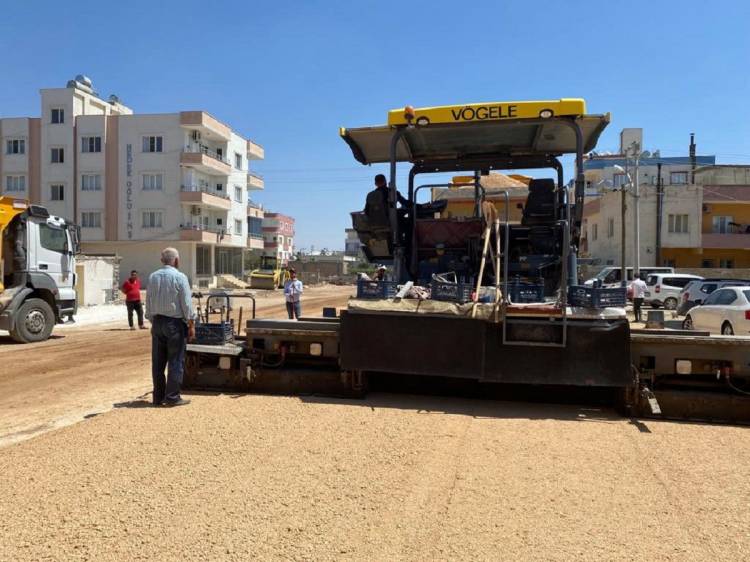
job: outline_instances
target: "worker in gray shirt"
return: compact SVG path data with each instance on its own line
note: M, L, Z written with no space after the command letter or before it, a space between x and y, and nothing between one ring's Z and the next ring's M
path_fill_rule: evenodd
M191 289L186 275L179 271L179 252L174 248L165 248L161 254L162 267L150 275L147 288L146 307L146 318L152 322L152 357L153 405L175 406L186 405L189 401L182 398L180 392L183 376L187 341L192 341L195 337L195 331ZM168 375L165 382L164 370L168 367Z

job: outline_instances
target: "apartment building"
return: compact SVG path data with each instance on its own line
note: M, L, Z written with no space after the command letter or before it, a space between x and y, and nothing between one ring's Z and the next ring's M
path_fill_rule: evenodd
M714 166L695 169L695 184L664 187L660 205L658 192L654 186L642 186L640 193L640 253L641 265L667 265L684 268L750 268L750 166ZM583 232L581 247L583 257L597 258L604 265L619 264L621 259L621 219L622 205L621 192L610 191L599 197L590 199L584 206ZM634 248L632 230L626 230L626 264L633 264ZM632 225L634 208L632 197L627 195L626 229Z
M631 179L635 180L634 148L641 153L638 169L639 186L647 185L656 186L661 163L661 186L683 186L693 183L691 173L695 167L714 165L716 159L714 155L695 155L692 161L689 151L683 156L663 157L658 150L653 152L643 151L643 130L639 128L626 128L621 131L619 152L615 154L599 153L593 152L585 157L583 166L587 195L594 196L615 189L619 189L628 182L626 173L616 167L618 166L630 174Z
M41 89L41 117L0 119L2 191L7 194L27 198L80 225L84 253L115 253L122 257L121 270L124 274L132 268L147 272L158 267L159 250L168 245L180 250L182 268L195 285L210 286L218 273L242 274L243 252L248 246L247 215L248 192L265 188L261 177L250 170L250 161L264 158L263 148L202 110L159 114L136 114L114 95L105 100L96 93L89 78L78 76L63 88Z
M264 255L269 256L276 256L282 263L287 264L294 255L294 251L295 221L292 217L278 213L266 212L262 222L262 228L264 244Z

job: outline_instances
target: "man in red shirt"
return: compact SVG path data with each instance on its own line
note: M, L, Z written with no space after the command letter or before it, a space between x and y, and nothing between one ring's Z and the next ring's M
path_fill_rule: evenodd
M128 315L128 322L131 330L135 330L133 322L133 311L137 313L139 327L145 330L144 321L143 309L141 301L141 284L136 269L130 272L130 277L123 283L121 291L126 295L126 304Z

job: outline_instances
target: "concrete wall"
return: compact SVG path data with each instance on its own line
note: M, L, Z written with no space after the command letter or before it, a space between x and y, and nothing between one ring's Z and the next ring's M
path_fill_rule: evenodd
M120 258L116 256L90 256L82 255L77 258L76 269L76 289L79 301L79 306L91 306L105 304L119 299L119 266Z

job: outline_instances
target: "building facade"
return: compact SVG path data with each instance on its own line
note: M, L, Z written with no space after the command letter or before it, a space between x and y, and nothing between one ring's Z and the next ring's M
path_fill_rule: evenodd
M204 111L186 111L162 114L136 114L113 95L106 101L99 97L88 79L79 75L64 88L41 89L41 117L0 119L1 156L0 169L3 193L29 199L80 225L84 253L115 253L122 257L122 276L132 268L147 272L159 266L159 250L172 245L180 251L181 267L195 285L210 286L218 273L242 274L243 252L248 243L247 218L248 192L264 188L263 180L249 169L250 161L264 158L264 148L240 135Z
M295 221L292 217L278 213L266 212L263 219L262 224L264 247L264 256L274 256L286 265L294 256Z
M641 266L668 265L679 268L750 268L750 172L750 166L717 166L695 169L696 184L664 187L660 205L656 188L648 185L640 188L640 250ZM622 205L621 192L607 192L599 197L590 199L584 206L583 233L581 251L583 257L595 258L603 265L615 265L621 263L621 219ZM626 203L626 264L632 265L634 253L632 230L627 229L633 222L632 196L628 193Z

